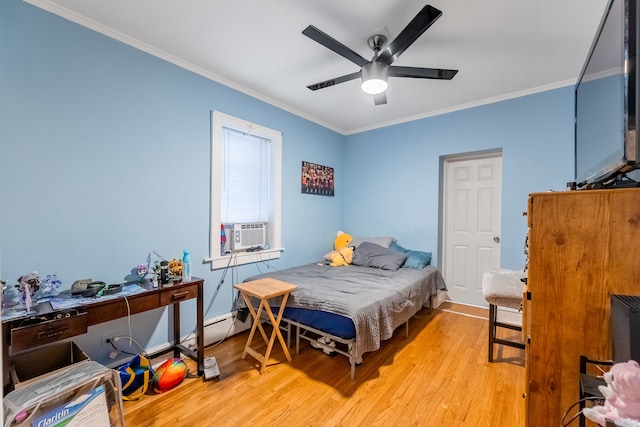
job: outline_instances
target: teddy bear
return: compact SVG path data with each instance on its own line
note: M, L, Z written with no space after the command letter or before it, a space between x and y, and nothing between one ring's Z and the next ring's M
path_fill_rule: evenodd
M352 241L353 237L350 235L339 230L335 239L334 244L334 251L330 252L326 257L330 262L329 266L346 266L352 263L352 257L354 248L347 245Z
M352 258L354 247L345 247L338 250L333 251L331 258L330 266L346 266L352 263Z
M604 374L604 379L607 386L599 386L599 390L605 398L604 405L584 409L583 414L589 419L596 422L602 426L605 425L606 420L614 421L616 425L625 426L640 426L640 364L633 360L626 362L617 363L613 365L609 372Z

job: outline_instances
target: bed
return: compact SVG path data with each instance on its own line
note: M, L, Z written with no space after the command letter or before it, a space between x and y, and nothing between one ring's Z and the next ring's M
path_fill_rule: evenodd
M380 349L381 341L391 338L395 329L409 320L412 316L424 307L436 308L443 299L446 286L439 270L430 264L417 269L404 267L407 257L399 259L397 267L383 264L381 269L378 261L364 265L358 261L363 253L369 254L371 250L389 255L393 250L376 245L372 246L365 242L354 250L354 265L333 267L325 263L314 263L250 277L244 281L249 281L269 277L295 284L299 287L289 297L282 317L290 337L292 325L298 353L300 339L307 339L315 348L320 348L327 353L337 352L348 357L351 365L351 379L355 378L355 365L362 362L362 354ZM272 301L274 312L279 301Z

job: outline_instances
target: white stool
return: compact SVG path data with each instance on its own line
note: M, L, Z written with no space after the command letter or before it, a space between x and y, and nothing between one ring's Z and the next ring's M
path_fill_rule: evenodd
M493 362L493 356L494 344L504 345L521 349L525 349L525 344L520 341L513 341L496 337L496 331L498 327L505 328L521 332L523 327L511 324L499 322L497 319L497 306L506 307L522 311L522 297L524 284L521 279L527 277L523 271L518 271L502 269L489 269L484 273L482 285L484 298L489 302L489 343L488 358L489 362Z

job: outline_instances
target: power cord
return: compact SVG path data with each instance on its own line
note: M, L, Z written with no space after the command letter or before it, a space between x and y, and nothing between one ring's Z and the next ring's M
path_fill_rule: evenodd
M225 268L214 293L203 315L206 319L206 316L209 312L212 307L220 289L224 282L232 260L236 256L232 254L229 259L227 266ZM190 334L188 334L182 339L181 344L188 340L191 336L196 334L196 327L194 327ZM214 344L217 345L218 343Z
M583 402L592 401L597 401L602 403L603 399L599 397L586 397L575 402L566 410L562 418L561 423L561 427L566 427L570 425L574 421L582 414L582 411L579 411L568 420L566 419L570 411L576 406Z
M106 342L112 346L114 350L110 353L109 357L112 359L115 359L119 353L122 353L135 356L138 353L133 353L120 349L114 343L122 339L129 339L130 344L135 343L140 348L142 353L146 353L146 352L143 346L131 336L126 337L120 336L116 336L107 339Z
M266 272L263 272L260 268L260 264L264 264L265 265L267 270L274 270L278 272L282 271L277 268L272 266L271 263L271 259L266 260L262 258L261 253L259 253L259 261L255 263L256 268L260 274L264 274Z

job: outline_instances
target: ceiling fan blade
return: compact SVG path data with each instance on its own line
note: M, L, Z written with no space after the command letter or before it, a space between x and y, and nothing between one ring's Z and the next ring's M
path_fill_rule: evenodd
M337 84L356 79L361 77L361 72L359 71L350 74L328 80L310 85L306 86L311 90L315 91L316 90L321 89L332 86Z
M450 80L457 74L458 70L445 69L422 68L418 67L390 66L389 69L389 77L405 77L418 78L435 79Z
M409 23L394 40L385 47L380 54L377 60L389 65L392 63L412 44L442 15L441 11L427 4Z
M311 25L310 25L301 33L310 38L341 56L361 67L368 61L357 53L336 40L317 28Z
M382 105L387 103L386 94L385 92L373 96L375 97L374 98L374 104L377 105Z

